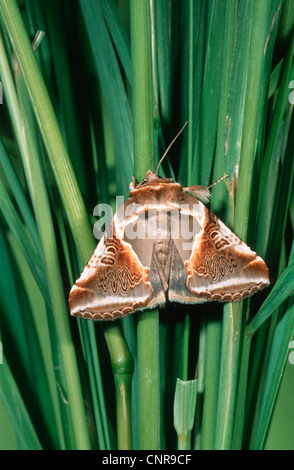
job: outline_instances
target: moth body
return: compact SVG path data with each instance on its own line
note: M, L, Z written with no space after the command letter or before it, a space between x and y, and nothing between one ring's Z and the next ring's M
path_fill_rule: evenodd
M263 260L258 256L197 199L193 195L208 200L208 190L199 186L185 188L168 178L161 178L155 173L148 171L143 181L136 185L134 178L128 200L117 211L99 243L94 253L70 292L69 299L70 310L72 315L100 320L115 319L136 311L161 305L169 301L195 304L215 300L223 302L240 300L267 286L269 282L268 270Z

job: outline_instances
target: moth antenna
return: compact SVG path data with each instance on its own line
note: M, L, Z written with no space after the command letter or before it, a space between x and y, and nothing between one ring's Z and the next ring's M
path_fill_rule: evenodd
M207 189L209 189L217 184L229 176L227 174L223 176L215 182L211 184L208 186L207 185Z
M184 125L172 141L167 148L160 160L157 167L156 172L155 174L158 175L158 172L161 164L168 152L171 147L175 141L179 136L182 132L188 123L188 121L186 121L186 123Z

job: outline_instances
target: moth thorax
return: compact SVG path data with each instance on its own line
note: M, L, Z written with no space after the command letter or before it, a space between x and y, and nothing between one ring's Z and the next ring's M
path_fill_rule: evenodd
M156 254L161 265L164 266L165 266L167 259L169 255L169 240L165 240L157 239L155 245Z

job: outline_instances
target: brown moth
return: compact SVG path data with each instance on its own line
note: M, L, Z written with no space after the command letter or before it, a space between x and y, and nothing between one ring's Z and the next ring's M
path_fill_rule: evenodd
M83 272L72 288L69 297L70 311L72 315L99 320L114 320L136 311L163 305L168 301L193 304L216 300L222 302L238 301L253 294L269 284L269 275L266 263L242 241L196 198L208 201L210 187L195 186L184 188L170 178L159 178L158 169L155 173L149 170L143 181L137 184L134 178L130 186L130 193L128 198L115 214Z

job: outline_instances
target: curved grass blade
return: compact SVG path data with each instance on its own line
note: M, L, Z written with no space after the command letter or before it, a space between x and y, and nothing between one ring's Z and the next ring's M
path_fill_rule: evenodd
M106 22L118 55L123 67L125 74L130 85L131 85L131 58L130 45L124 30L123 29L118 13L116 3L112 0L100 0L100 2Z
M294 260L285 270L282 274L277 281L275 285L256 315L246 327L245 332L246 335L252 337L260 327L286 299L292 295L294 291Z
M11 201L4 185L0 179L0 209L5 219L5 220L19 245L35 278L47 304L51 304L46 277L45 274L43 261L40 257L31 241L31 240L26 231L24 225L20 219Z
M42 137L54 174L78 252L82 263L86 263L93 250L93 236L90 230L86 210L77 183L62 137L47 91L36 62L15 0L10 1L0 0L0 11L3 18L23 75ZM112 360L115 364L121 360L121 349L126 351L124 337L118 324L109 327L116 335L116 344L111 348ZM84 420L85 416L81 415L74 423L76 431L75 435L81 448L88 448L89 444ZM69 388L67 392L72 394L75 399L79 397L79 393L74 394L74 388ZM76 415L82 409L78 406L73 411ZM67 357L70 361L74 358L74 353ZM109 333L105 328L105 337ZM85 432L81 432L82 425ZM67 322L66 317L62 319Z
M8 364L4 354L3 359L3 363L0 367L0 396L4 404L10 418L12 422L17 435L19 450L41 450L42 448L34 428L30 419L30 417L23 401Z
M262 449L265 439L275 402L288 354L289 343L293 336L294 330L294 301L293 296L287 300L288 301L284 312L281 307L280 310L279 316L271 342L270 353L268 361L265 380L261 398L261 404L255 431L251 437L251 448L256 449Z
M82 194L89 198L89 176L87 173L87 161L84 157L84 143L82 139L82 127L76 103L75 89L72 77L72 73L67 41L67 36L66 19L63 5L57 0L53 0L50 2L43 2L42 6L45 12L46 30L50 44L50 48L52 56L52 64L54 68L57 92L52 98L53 102L57 93L58 99L58 107L62 117L62 127L64 138ZM39 7L34 1L32 7L37 11ZM38 22L35 26L39 27Z
M42 445L47 449L60 448L59 438L56 428L57 428L50 389L38 335L38 330L28 296L27 289L32 285L23 282L23 274L19 275L18 267L12 261L12 254L18 251L13 239L9 239L12 249L10 250L0 226L0 247L1 269L0 283L1 303L1 312L0 323L2 335L2 343L6 358L14 375L14 379L20 388L24 401ZM39 316L42 317L42 308L39 306ZM20 254L16 260L20 261ZM25 260L21 265L25 264Z
M18 66L15 66L19 100L18 100L13 86L9 68L5 63L5 56L2 45L1 63L7 86L7 98L17 140L22 158L28 185L37 221L44 256L50 299L47 305L54 313L54 320L50 323L52 327L51 331L52 337L58 342L54 344L62 359L60 363L58 358L58 364L62 366L62 373L56 368L56 375L59 375L61 387L64 391L70 405L70 415L62 414L69 422L69 416L73 417L71 423L74 439L73 447L88 448L89 444L81 390L75 359L73 344L71 340L63 288L62 283L56 244L48 196L41 164L31 106L23 78ZM32 51L22 24L16 4L11 2L7 6L6 2L1 2L0 9L2 16L11 28L15 28L18 20L19 26L16 33L11 35L17 50L17 44L21 49L25 43L28 47L23 49L24 57L21 57L25 62L31 58ZM63 393L60 397L60 407L64 407ZM36 85L36 76L32 76L34 83ZM24 42L19 41L22 34ZM36 67L34 60L32 65ZM31 68L28 73L32 72Z
M2 139L0 137L0 159L2 167L15 199L24 222L30 234L38 252L41 258L42 255L39 238L35 221L31 210L28 204L21 186L17 176L11 163Z

